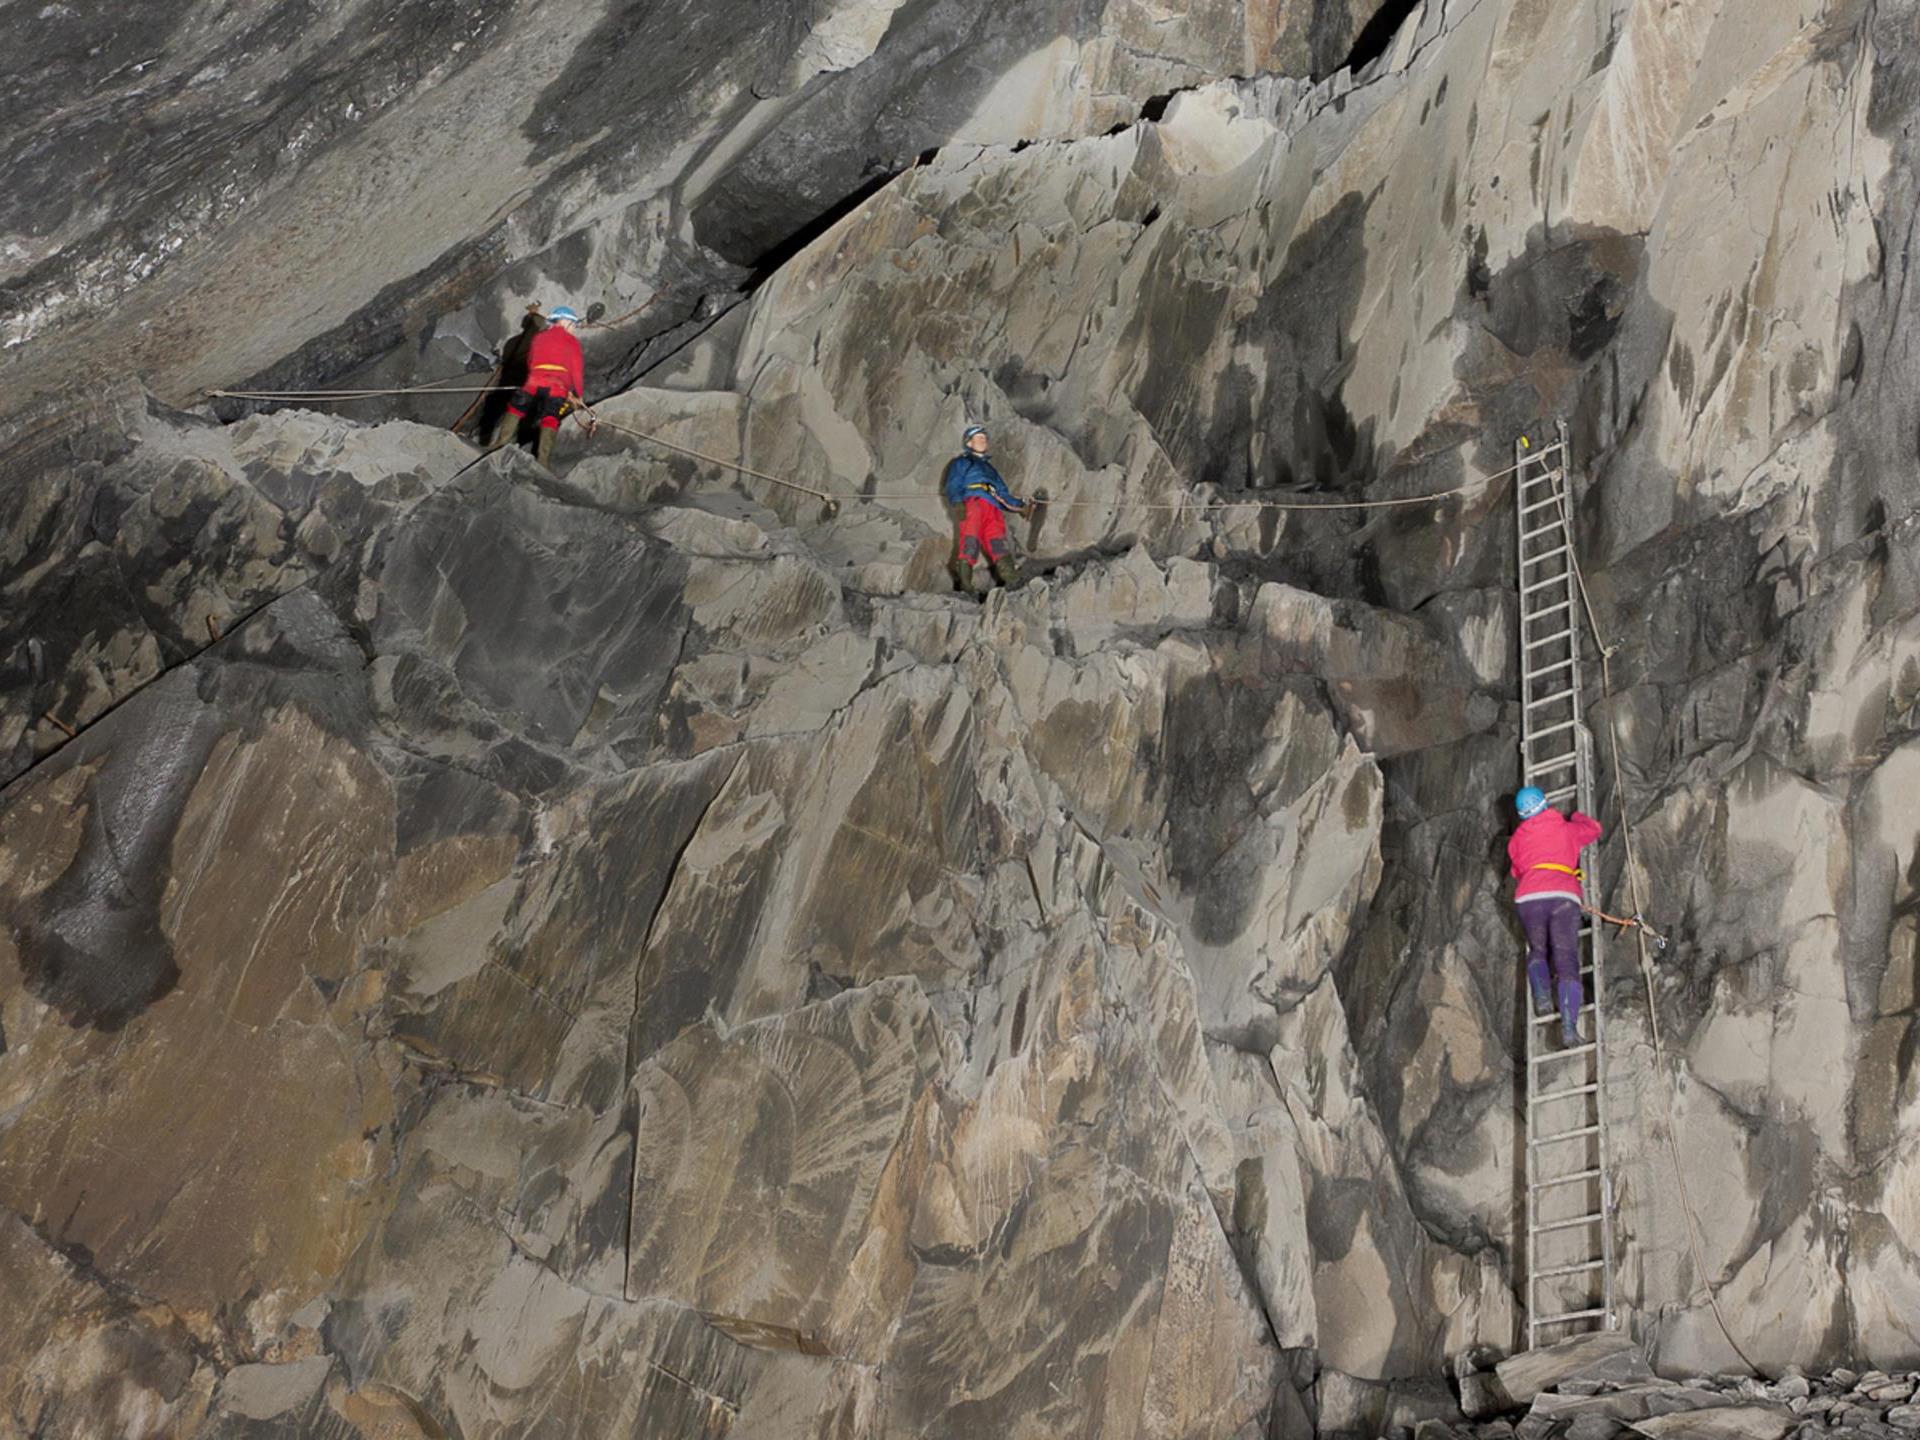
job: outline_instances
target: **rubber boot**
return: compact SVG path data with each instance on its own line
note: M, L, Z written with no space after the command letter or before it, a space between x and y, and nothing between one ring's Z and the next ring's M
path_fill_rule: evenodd
M993 577L1003 586L1010 589L1018 586L1021 578L1018 570L1011 560L1005 557L999 557L994 560L992 566Z
M1563 1042L1570 1049L1583 1043L1579 1030L1579 1019L1583 997L1581 987L1577 980L1572 982L1562 981L1558 986L1559 1009L1561 1017L1561 1034Z
M957 592L971 597L977 593L974 583L974 567L972 563L963 559L956 559L950 562L949 569Z
M1555 1001L1547 965L1543 960L1536 965L1530 962L1528 968L1528 978L1534 1013L1537 1017L1546 1017L1555 1013Z
M542 425L538 429L534 455L535 459L544 466L548 466L558 428Z

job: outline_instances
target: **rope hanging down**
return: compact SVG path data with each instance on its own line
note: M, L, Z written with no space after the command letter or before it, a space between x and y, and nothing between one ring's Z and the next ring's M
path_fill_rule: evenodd
M1650 938L1665 950L1667 941L1640 921L1645 904L1632 820L1627 802L1610 662L1618 647L1604 641L1577 554L1570 548L1567 557L1599 656L1603 698L1606 704L1610 754L1615 780L1615 804L1619 809L1628 883L1635 912L1630 923L1635 932L1641 972L1647 1000L1650 1034L1657 1066L1666 1081L1663 1092L1667 1146L1674 1169L1692 1257L1715 1320L1736 1356L1756 1374L1760 1371L1733 1334L1719 1303L1717 1292L1707 1272L1697 1216L1690 1193L1678 1144L1674 1105L1677 1090L1676 1069L1666 1050L1657 1011L1652 960L1648 949ZM1610 916L1599 916L1604 920L1623 923ZM1562 505L1568 504L1563 486Z

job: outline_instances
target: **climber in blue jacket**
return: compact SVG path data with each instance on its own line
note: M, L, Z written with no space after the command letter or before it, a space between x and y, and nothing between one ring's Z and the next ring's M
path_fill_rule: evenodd
M1007 552L1009 539L1004 513L1027 511L1029 502L1013 495L989 458L990 440L985 426L971 425L963 433L963 452L948 464L943 481L947 504L960 508L957 551L952 566L957 585L964 593L974 593L973 576L983 555L989 560L992 577L1007 587L1017 583L1018 575Z

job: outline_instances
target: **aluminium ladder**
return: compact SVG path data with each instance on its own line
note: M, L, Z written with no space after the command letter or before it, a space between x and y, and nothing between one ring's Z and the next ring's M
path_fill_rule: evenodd
M1605 1102L1606 1064L1600 928L1585 916L1580 929L1582 978L1586 993L1581 1045L1562 1046L1557 1015L1535 1017L1530 999L1521 1000L1526 1019L1525 1205L1525 1302L1528 1349L1588 1330L1615 1328L1613 1197ZM1555 807L1593 812L1593 746L1581 709L1581 597L1577 590L1566 427L1562 421L1552 442L1534 450L1522 439L1514 446L1520 633L1522 785L1538 785Z

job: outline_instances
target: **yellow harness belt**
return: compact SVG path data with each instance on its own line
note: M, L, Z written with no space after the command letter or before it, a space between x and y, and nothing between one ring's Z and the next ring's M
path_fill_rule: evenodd
M1583 870L1552 862L1540 862L1529 867L1529 872L1536 870L1545 870L1568 874L1578 878L1583 878Z

